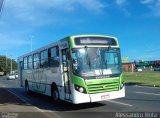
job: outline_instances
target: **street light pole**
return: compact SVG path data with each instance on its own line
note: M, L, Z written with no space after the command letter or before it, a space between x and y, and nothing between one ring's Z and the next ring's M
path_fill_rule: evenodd
M8 66L7 61L7 50L6 52L6 56L5 54L6 58L6 71L7 69L7 64Z
M12 54L11 57L11 72L9 73L12 73Z

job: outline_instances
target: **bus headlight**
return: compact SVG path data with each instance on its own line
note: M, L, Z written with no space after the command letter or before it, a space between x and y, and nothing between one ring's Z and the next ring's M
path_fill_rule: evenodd
M122 89L124 87L124 83L121 83L120 85L120 89Z
M75 90L79 91L81 93L86 93L86 89L83 87L76 85L75 86Z

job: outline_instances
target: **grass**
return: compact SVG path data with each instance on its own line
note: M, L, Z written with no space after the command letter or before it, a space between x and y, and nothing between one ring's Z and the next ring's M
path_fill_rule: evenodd
M160 87L160 72L157 71L157 72L146 70L142 72L127 73L124 73L124 80L126 84L133 84L147 86L153 86Z

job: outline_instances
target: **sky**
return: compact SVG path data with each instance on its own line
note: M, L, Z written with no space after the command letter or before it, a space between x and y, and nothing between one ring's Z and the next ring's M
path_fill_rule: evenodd
M0 15L0 55L6 55L16 60L20 56L31 51L31 46L33 51L34 50L46 45L57 41L67 36L81 34L99 34L117 37L120 43L121 53L122 57L128 57L129 61L140 60L155 60L160 59L160 0L5 0L2 11Z

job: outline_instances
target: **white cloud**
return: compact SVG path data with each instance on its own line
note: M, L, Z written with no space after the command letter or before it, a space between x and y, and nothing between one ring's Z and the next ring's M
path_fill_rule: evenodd
M144 4L149 4L154 2L154 0L142 0L141 3Z
M150 8L153 10L153 14L156 16L160 17L160 0L157 0L156 4Z
M122 8L123 13L124 11L125 16L131 16L131 14L126 8Z
M160 17L160 0L141 0L141 4L146 5L147 8L150 9L150 13L148 13L149 16L153 16Z
M116 0L115 3L119 6L124 6L126 2L126 0Z
M74 0L76 5L76 2L80 4L82 5L80 6L82 6L86 9L90 11L93 11L98 12L102 10L105 6L104 4L97 0Z
M115 2L118 7L123 13L125 16L131 16L131 14L126 7L128 2L125 0L115 0Z
M71 13L79 11L79 8L82 9L86 10L86 12L89 12L93 14L99 12L101 12L105 6L100 0L46 0L48 1L42 0L9 0L5 2L5 11L7 15L8 13L8 17L10 17L18 19L18 20L28 22L33 24L31 25L44 25L53 23L59 21L59 17L60 19L62 17L64 13Z

